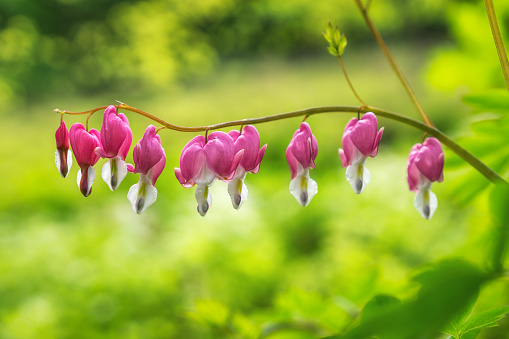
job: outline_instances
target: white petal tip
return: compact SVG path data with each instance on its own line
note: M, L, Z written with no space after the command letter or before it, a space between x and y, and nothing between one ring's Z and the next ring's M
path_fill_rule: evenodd
M346 172L346 178L349 183L356 194L361 194L370 181L370 173L368 169L364 165L360 164L353 164L348 166Z
M65 159L62 156L58 150L56 150L55 153L55 163L58 170L60 174L63 178L67 177L70 171L72 164L72 155L71 151L67 150L67 155Z
M290 186L290 193L294 196L301 206L305 207L308 206L313 197L317 194L318 190L317 184L314 180L309 177L309 173L305 173L302 175L298 176L291 181Z
M145 176L141 174L140 181L129 189L127 196L128 199L131 204L133 211L137 214L141 214L151 205L157 200L157 190Z
M109 159L103 166L101 175L103 179L107 184L111 191L115 191L119 186L122 181L123 181L127 174L127 163L118 157Z
M429 189L423 189L418 192L415 196L414 201L414 205L419 212L425 219L430 220L434 214L438 206L438 201L436 195Z
M248 191L247 187L244 183L244 180L240 178L233 178L228 184L228 191L232 201L232 205L235 209L239 209L242 205L247 199L248 195Z
M82 169L79 170L77 174L77 184L83 196L87 197L91 194L92 186L93 183L95 179L95 171L94 167L90 166L89 166L86 174L83 177Z
M212 203L212 198L210 193L209 192L209 186L200 184L201 185L197 185L195 196L197 203L198 203L197 208L198 213L202 216L205 216L209 209Z

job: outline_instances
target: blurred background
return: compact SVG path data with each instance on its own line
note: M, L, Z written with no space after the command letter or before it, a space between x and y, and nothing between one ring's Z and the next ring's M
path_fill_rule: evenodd
M416 111L368 31L353 1L273 0L1 0L0 5L0 131L1 148L0 249L0 338L316 338L349 329L368 300L382 293L404 298L416 291L410 277L419 267L443 258L460 257L484 266L492 244L492 224L487 196L492 185L446 149L445 181L433 188L439 199L439 208L431 221L420 218L406 183L406 158L413 144L421 142L422 132L386 119L378 119L385 130L377 158L367 160L372 182L359 197L353 193L338 155L343 129L352 114L317 115L308 119L321 149L311 174L320 189L309 206L303 209L289 193L290 171L283 155L300 118L257 125L262 141L269 145L259 173L246 178L250 196L240 210L233 210L224 182L216 182L212 188L213 204L204 219L197 212L193 189L183 189L174 176L181 150L194 135L164 130L160 133L168 165L157 182L158 200L140 216L133 213L126 197L129 187L138 181L137 175L129 175L116 192L111 192L98 175L90 197L84 199L76 184L77 163L63 180L54 165L55 133L61 117L52 110L84 111L119 100L178 125L195 126L328 105L358 105L345 80L337 60L328 54L322 34L331 20L349 39L343 60L358 93L370 105L418 118ZM463 99L465 95L492 95L492 90L505 86L484 8L481 1L377 0L371 3L370 13L430 117L436 125L508 179L507 119ZM482 291L475 311L509 304L508 281L498 281ZM151 121L126 111L133 130L133 146ZM509 1L497 1L496 7L503 36L508 37ZM482 338L505 338L509 324L503 321L501 327L482 331ZM90 127L100 129L103 115L99 112L90 118ZM85 121L85 116L65 116L66 125ZM99 175L104 160L95 165Z

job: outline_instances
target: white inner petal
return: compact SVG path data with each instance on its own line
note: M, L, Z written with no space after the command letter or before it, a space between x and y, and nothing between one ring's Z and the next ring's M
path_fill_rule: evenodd
M95 179L95 170L93 166L89 166L88 168L87 175L88 178L87 183L88 185L86 189L86 196L88 196L89 195L91 191L92 185ZM82 170L80 169L77 174L77 184L81 191L81 186Z
M55 153L55 163L58 170L61 175L63 176L61 171L60 170L61 163L60 158L60 154L58 150L56 150Z
M204 160L202 167L202 169L200 173L200 176L194 180L196 184L201 185L209 186L213 184L213 183L216 179L216 177L215 173L210 170L206 165L206 163Z
M243 202L247 200L248 195L248 191L247 187L244 182L246 174L244 171L243 175L239 176L236 175L232 180L228 182L228 191L231 198L232 204L235 209L239 209L243 203Z
M157 190L152 184L149 178L141 173L139 182L131 187L127 195L128 200L131 204L132 208L135 213L139 214L143 213L146 209L156 201L157 197Z
M196 189L195 196L197 203L198 203L197 208L198 211L201 216L205 216L212 203L212 199L211 195L209 191L209 186L201 184L199 184Z
M65 178L68 175L72 166L73 160L72 153L69 149L67 152L67 170L68 170L66 175Z
M318 187L316 182L310 178L309 173L309 168L300 174L295 177L290 183L290 192L303 207L307 206L318 191Z
M352 187L355 193L358 194L362 193L365 187L369 184L370 180L370 173L368 169L364 165L365 161L360 163L355 163L347 167L346 174L346 178Z
M67 172L64 176L63 173L60 171L61 169L60 153L57 149L55 152L55 163L58 170L61 175L61 176L65 178L69 173L70 169L72 165L72 151L71 153L68 149L67 154Z
M414 205L422 216L426 219L431 219L435 212L438 206L438 200L435 194L434 194L430 188L419 190L415 196L414 201Z
M103 179L107 184L111 191L115 191L126 176L127 174L127 166L125 162L118 155L117 157L109 159L109 161L104 164L102 170L101 174Z

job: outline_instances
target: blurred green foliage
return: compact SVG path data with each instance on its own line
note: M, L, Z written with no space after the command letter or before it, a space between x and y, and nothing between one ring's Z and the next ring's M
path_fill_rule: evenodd
M340 23L342 30L359 41L370 38L353 4L348 1L333 2L304 0L292 1L252 0L152 0L148 1L92 0L4 0L0 4L0 104L4 106L20 98L38 98L56 90L66 93L73 89L95 93L110 89L141 91L145 95L158 90L173 88L177 84L211 72L222 60L240 57L254 58L263 55L281 55L295 57L304 54L321 54L324 47L319 35L328 20ZM374 5L373 15L387 34L406 38L443 31L445 24L439 0L428 1L418 5L414 2L383 0Z
M240 211L232 210L225 184L217 181L212 188L213 204L205 219L196 214L193 190L181 188L171 170L179 165L179 152L192 135L161 130L160 134L169 162L157 183L158 201L141 216L133 215L125 195L137 176L129 175L117 192L110 192L98 175L91 197L84 199L75 184L76 163L67 179L61 179L53 163L54 134L59 118L51 109L84 110L122 100L174 123L189 126L271 114L313 106L357 103L341 75L337 60L327 55L325 42L320 35L329 19L346 33L350 45L343 57L354 85L369 104L412 115L414 110L380 52L367 43L372 40L352 1L297 1L229 0L191 1L5 0L0 3L0 106L2 110L1 157L0 240L0 339L61 338L243 338L298 339L331 336L397 338L439 338L450 323L494 325L497 321L501 326L480 330L480 338L507 338L509 323L501 318L509 301L507 279L492 280L491 272L507 266L507 192L493 186L449 152L446 157L445 181L433 187L440 205L432 221L423 220L415 210L405 179L406 157L413 143L421 141L420 132L380 119L385 130L378 156L366 162L373 178L362 196L356 196L346 181L337 152L342 130L351 115L310 116L309 120L321 148L311 175L318 183L319 193L307 208L300 207L288 192L289 172L283 153L300 120L281 121L257 126L263 141L269 144L259 175L248 175L249 198ZM466 136L459 142L507 177L507 95L497 91L475 92L459 101L466 88L485 89L501 85L498 63L480 3L468 1L415 1L373 0L370 12L435 124L445 131ZM128 112L136 143L149 122ZM457 94L443 93L430 86L427 80L443 89L459 89ZM91 127L100 128L101 117L99 112L90 119ZM508 4L496 4L503 22ZM462 65L477 70L471 81ZM65 116L68 125L86 118Z

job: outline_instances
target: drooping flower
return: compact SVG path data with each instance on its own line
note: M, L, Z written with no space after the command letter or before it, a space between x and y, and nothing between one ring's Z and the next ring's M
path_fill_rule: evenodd
M342 139L342 143L343 149L339 149L339 154L342 161L342 165L347 168L346 173L346 177L356 194L360 194L368 184L370 180L370 174L368 170L364 165L368 157L375 157L378 151L378 147L383 134L383 127L379 130L376 116L371 112L367 112L360 120L353 118L347 123Z
M127 170L132 173L140 173L140 177L139 182L131 187L128 192L127 197L131 204L132 208L135 213L140 214L147 208L155 202L157 198L157 190L154 186L166 163L166 158L164 150L161 144L160 137L156 134L156 130L153 125L149 125L140 141L135 146L133 152L133 158L135 165L127 164Z
M431 190L432 182L443 182L444 154L440 142L435 138L431 137L426 139L423 144L415 144L412 148L408 158L407 167L409 189L417 193L414 199L414 204L417 209L424 218L430 219L436 211L438 204L437 196Z
M248 125L243 128L241 133L237 130L233 130L228 133L232 138L234 142L234 153L244 150L243 156L235 171L234 177L228 182L228 191L232 200L232 204L235 209L239 209L248 196L248 189L244 182L247 172L255 174L259 171L260 163L265 153L267 147L266 143L260 150L260 138L257 130L253 125Z
M95 153L95 149L101 146L99 131L93 129L86 131L84 126L80 123L76 123L71 126L70 133L70 143L77 162L80 167L80 170L77 175L77 182L81 192L85 197L89 196L91 192L93 182L95 178L95 171L93 166L96 164L100 157Z
M55 134L57 150L55 152L55 162L61 176L65 178L67 176L72 165L72 154L69 150L69 132L64 121L61 121L61 123L57 130Z
M316 139L312 133L311 129L308 123L302 122L299 129L295 132L286 151L286 158L291 171L291 175L290 192L302 206L307 206L313 197L318 191L317 183L309 177L309 170L315 167L314 161L318 153L318 145Z
M226 181L231 180L237 167L243 156L244 150L235 152L234 142L231 136L224 132L217 131L210 134L206 140L204 136L196 136L184 146L180 159L180 168L175 168L175 174L180 183L187 188L197 185L195 196L198 204L197 209L200 215L204 216L207 212L212 202L211 194L209 192L209 188L217 178Z
M127 117L121 113L117 113L116 106L110 105L105 110L103 118L103 122L100 133L102 147L97 147L95 151L100 157L110 159L103 165L102 172L102 177L112 191L116 190L127 174L127 168L125 160L132 142L132 134Z

